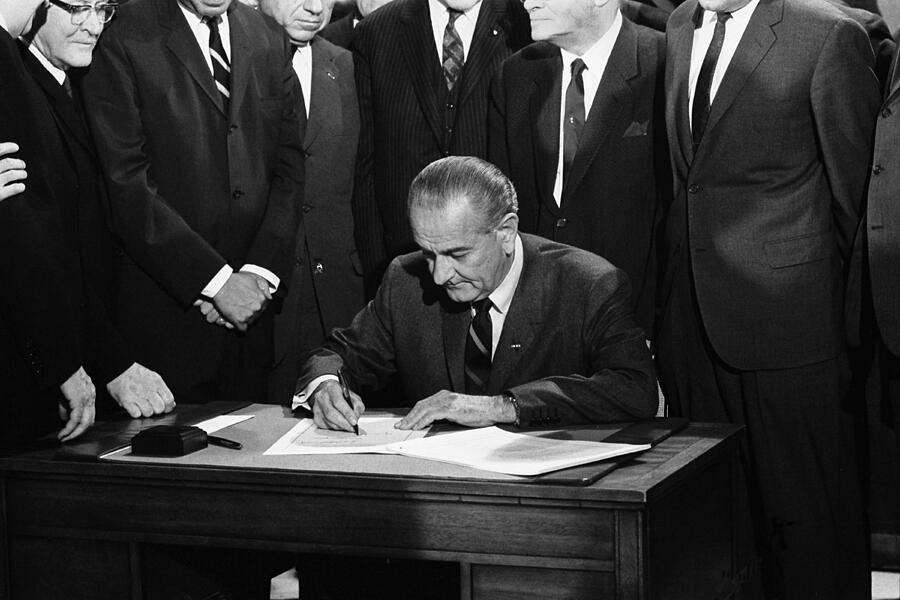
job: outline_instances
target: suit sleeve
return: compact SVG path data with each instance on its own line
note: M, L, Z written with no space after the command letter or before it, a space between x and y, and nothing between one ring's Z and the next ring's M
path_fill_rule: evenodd
M397 371L396 367L391 310L391 279L399 268L396 259L388 269L383 283L379 288L376 296L363 310L358 313L348 327L334 330L329 336L323 347L312 353L301 370L296 389L301 390L317 377L326 374L335 374L340 367L344 368L352 383L351 387L357 390L381 390Z
M291 59L293 52L285 39L283 64L280 73L283 93L282 120L279 129L278 149L275 156L266 211L260 227L249 250L246 263L267 267L285 283L289 281L296 236L299 229L300 212L299 207L302 202L304 191L304 162L300 131L299 106L300 84L293 70Z
M846 265L864 202L875 119L879 105L879 85L872 69L873 57L871 47L865 33L859 25L847 19L836 22L824 43L813 76L811 86L811 102L821 154L832 195L832 209L839 249Z
M519 402L521 423L527 426L532 417L555 412L562 424L618 422L646 419L655 415L659 403L654 368L643 330L635 323L631 307L631 287L624 272L615 270L598 278L591 286L584 303L585 311L581 343L587 351L590 373L546 377L510 389Z
M158 283L184 306L189 306L205 286L226 263L225 259L168 204L157 188L146 148L147 142L141 115L141 99L136 78L120 29L111 29L103 37L95 50L91 68L85 78L83 88L86 109L109 188L111 225L129 256Z
M372 279L379 277L387 256L387 251L384 241L384 230L376 196L374 170L375 131L372 80L369 58L370 47L366 42L365 28L362 23L357 29L357 37L355 41L354 68L360 115L360 128L355 180L351 204L354 223L354 236L359 253L367 286L374 288L378 283Z

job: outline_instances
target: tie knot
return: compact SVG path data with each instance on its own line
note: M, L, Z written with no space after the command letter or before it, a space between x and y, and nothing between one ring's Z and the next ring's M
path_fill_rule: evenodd
M472 302L472 306L475 311L476 315L480 315L490 310L492 304L489 298L485 298L480 300Z
M449 21L452 25L458 18L464 14L463 12L452 8L448 8L449 17Z
M218 15L217 16L207 17L204 20L207 26L212 30L218 30L218 26L222 21L222 17Z
M730 12L718 12L716 13L717 19L717 23L722 24L723 24L733 16Z
M571 68L572 78L580 76L583 71L586 70L587 66L581 58L577 58L571 62Z

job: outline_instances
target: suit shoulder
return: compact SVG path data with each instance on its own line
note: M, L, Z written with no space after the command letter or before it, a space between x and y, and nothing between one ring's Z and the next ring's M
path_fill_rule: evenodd
M357 24L356 30L357 36L366 36L376 34L382 31L381 35L393 35L388 30L392 30L398 24L403 13L417 3L423 0L394 0L384 5L383 5L368 15Z
M348 59L352 61L352 53L348 50L339 46L320 35L317 35L314 42L319 48L325 56L335 59L336 62L341 62Z
M538 265L542 267L542 271L552 272L561 285L573 285L582 284L589 287L599 279L613 276L622 272L603 257L585 250L529 234L521 234L526 250L526 256L531 254ZM548 265L548 269L543 269L544 262Z

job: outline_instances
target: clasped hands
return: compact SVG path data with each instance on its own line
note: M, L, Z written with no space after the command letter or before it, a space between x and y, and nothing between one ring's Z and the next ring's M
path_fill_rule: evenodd
M211 300L198 299L194 303L209 323L244 332L262 314L272 297L269 283L262 277L253 273L243 272L234 272L229 277L225 284Z
M440 420L450 421L468 427L482 427L499 423L514 423L516 417L514 407L501 396L475 396L442 390L429 397L417 402L407 415L394 426L399 429L415 430L422 429ZM352 408L343 397L339 383L333 379L320 384L310 396L308 403L312 409L315 426L324 429L352 431L359 418L365 411L365 405L356 393L350 392Z

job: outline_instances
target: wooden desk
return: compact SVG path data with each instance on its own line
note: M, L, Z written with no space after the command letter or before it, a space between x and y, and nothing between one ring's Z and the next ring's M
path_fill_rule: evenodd
M731 498L738 428L731 426L694 424L590 486L533 485L508 476L487 476L476 470L395 456L287 457L299 461L288 469L266 467L266 461L240 467L122 462L66 462L52 459L53 451L34 451L0 459L0 599L90 598L96 600L141 599L140 565L143 542L449 560L461 563L462 599L591 598L693 600L729 597L735 577ZM277 432L258 440L250 425L228 429L228 437L244 442L246 455L259 453L282 434ZM225 449L210 447L192 456L210 463ZM289 430L292 420L284 416L281 432Z

